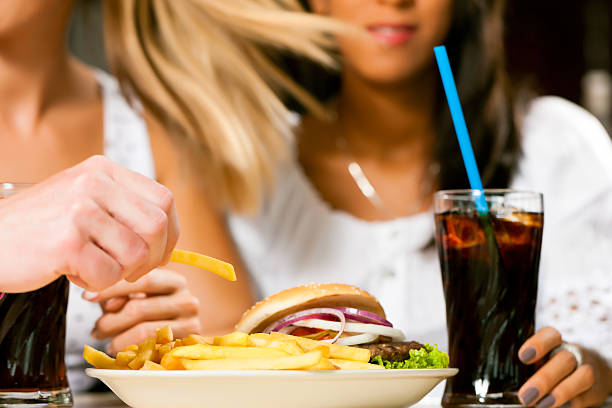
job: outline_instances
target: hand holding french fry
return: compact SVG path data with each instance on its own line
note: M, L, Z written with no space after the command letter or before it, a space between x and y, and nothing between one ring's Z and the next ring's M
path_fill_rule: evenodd
M37 289L64 275L76 284L89 290L102 290L122 279L133 281L155 268L168 262L179 235L178 219L172 194L168 189L153 180L131 171L101 156L94 156L31 187L0 203L0 231L9 232L0 236L2 250L0 254L0 292L24 292Z

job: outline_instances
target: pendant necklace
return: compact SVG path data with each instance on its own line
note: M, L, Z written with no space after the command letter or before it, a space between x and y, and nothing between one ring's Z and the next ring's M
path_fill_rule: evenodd
M387 218L395 219L401 217L390 208L384 201L366 175L363 169L350 150L347 142L345 136L338 136L336 140L336 145L348 158L347 170L360 192L372 205L380 213ZM440 171L440 166L435 160L428 167L425 176L420 184L418 198L408 209L409 214L419 211L422 206L426 198L433 193L435 183Z

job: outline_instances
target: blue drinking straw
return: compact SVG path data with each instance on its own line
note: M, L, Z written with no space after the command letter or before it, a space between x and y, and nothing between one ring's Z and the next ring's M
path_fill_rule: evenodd
M437 46L434 50L446 95L452 118L458 139L459 144L471 188L476 191L475 197L476 207L479 214L487 214L489 210L485 197L481 180L464 116L447 52L445 46Z

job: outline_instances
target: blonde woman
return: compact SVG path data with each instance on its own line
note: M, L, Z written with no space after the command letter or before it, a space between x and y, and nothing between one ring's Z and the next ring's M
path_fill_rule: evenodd
M284 153L284 135L289 129L285 110L270 86L288 85L258 47L264 44L289 49L326 62L321 46L327 45L325 37L318 31L324 20L286 12L291 2L244 0L192 0L188 1L112 0L104 1L107 53L118 79L85 66L68 54L65 45L65 34L73 2L56 0L29 2L8 0L0 5L0 179L34 184L93 155L104 155L129 169L161 182L174 192L175 203L182 225L178 246L225 259L237 266L238 283L228 283L206 273L172 265L154 271L134 283L123 281L101 292L84 292L75 286L71 290L68 321L67 363L70 368L81 364L82 344L94 342L90 334L112 353L151 335L155 327L169 323L178 336L203 331L210 333L227 331L253 300L249 281L224 223L224 208L227 203L240 210L253 207L266 180L270 178L272 162ZM84 377L70 377L73 391L88 386Z

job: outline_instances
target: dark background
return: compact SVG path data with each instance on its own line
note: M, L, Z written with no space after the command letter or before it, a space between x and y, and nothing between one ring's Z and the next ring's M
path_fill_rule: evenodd
M582 105L592 111L611 131L612 127L612 27L612 0L508 0L506 42L508 67L512 80L521 84L526 84L540 94L560 96ZM69 36L70 46L77 55L90 64L106 68L102 42L99 0L78 1Z

